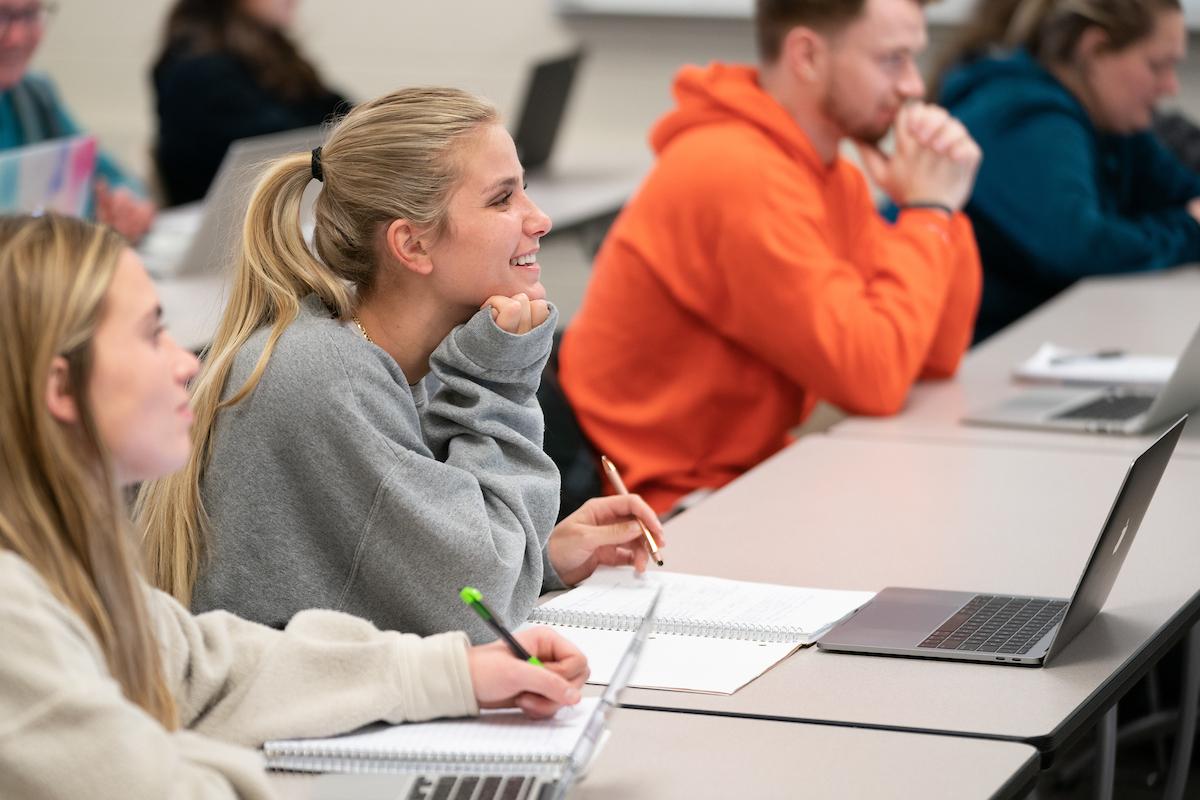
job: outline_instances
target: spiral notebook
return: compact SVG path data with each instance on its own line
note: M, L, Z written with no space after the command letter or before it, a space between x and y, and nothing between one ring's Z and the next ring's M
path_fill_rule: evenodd
M483 712L479 718L393 726L380 724L334 738L268 741L263 747L267 766L273 769L326 773L313 784L312 800L393 800L400 797L428 797L448 800L563 800L599 752L608 735L607 723L628 680L640 660L656 616L660 591L650 596L643 620L631 637L606 690L597 698L586 698L573 708L562 708L552 719L532 721L513 710Z
M734 693L801 646L813 643L820 635L871 599L873 592L826 590L747 582L658 571L639 576L629 568L600 568L579 586L534 609L529 623L551 625L588 655L592 683L606 684L640 622L650 594L663 587L653 630L628 685L636 687L724 694Z
M478 718L396 725L378 724L347 735L321 739L275 740L263 745L268 768L308 772L408 772L433 773L469 770L485 774L505 774L514 772L555 773L563 768L581 738L601 698L584 698L577 706L563 708L550 720L530 720L515 710L483 711Z

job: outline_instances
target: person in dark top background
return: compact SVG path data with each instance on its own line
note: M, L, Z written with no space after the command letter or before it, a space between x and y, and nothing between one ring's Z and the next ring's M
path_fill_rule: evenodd
M178 0L168 17L162 51L153 68L159 126L155 155L166 203L172 205L203 199L231 142L242 138L321 124L334 115L350 109L345 97L327 87L287 34L294 16L295 0Z
M1186 54L1187 36L1180 0L982 0L946 55L937 81L939 102L963 122L985 153L967 212L974 224L984 268L983 296L975 333L976 342L987 337L1085 276L1156 270L1200 260L1200 178L1166 150L1151 131L1155 104L1178 91L1178 66Z

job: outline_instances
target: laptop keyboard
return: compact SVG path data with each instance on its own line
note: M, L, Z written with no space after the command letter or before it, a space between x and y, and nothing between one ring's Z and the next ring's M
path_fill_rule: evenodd
M1064 617L1067 601L1020 597L985 595L976 595L917 646L924 648L1006 654L1025 654Z
M498 776L449 775L436 777L422 777L416 780L401 800L544 800L552 795L557 783L529 775Z
M1070 410L1054 415L1055 420L1107 420L1120 421L1132 419L1148 410L1155 398L1151 396L1123 394L1109 394Z

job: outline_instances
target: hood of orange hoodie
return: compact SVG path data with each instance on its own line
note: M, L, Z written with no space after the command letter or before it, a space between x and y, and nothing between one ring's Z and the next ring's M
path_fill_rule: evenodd
M745 122L762 130L792 158L804 161L819 172L825 168L807 136L787 111L759 85L757 69L751 66L714 63L706 67L686 66L679 71L672 87L678 106L655 123L650 135L650 143L656 153L660 153L678 136L699 127L727 123L734 120Z

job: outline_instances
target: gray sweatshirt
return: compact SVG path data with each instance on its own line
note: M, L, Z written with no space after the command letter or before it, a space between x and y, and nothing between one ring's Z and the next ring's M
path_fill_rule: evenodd
M477 643L495 636L457 597L462 585L476 586L498 617L513 626L523 622L542 591L563 587L543 555L558 506L558 471L542 449L543 419L535 394L549 352L557 314L526 335L512 335L497 327L486 309L453 330L430 357L431 374L441 386L428 398L423 382L410 387L396 361L352 326L336 320L316 296L305 298L299 318L284 331L255 390L243 402L219 412L201 490L212 533L192 603L196 611L220 608L276 627L304 608L331 608L366 618L383 628L426 634L461 628ZM269 330L256 332L237 356L223 395L228 398L242 386L262 352Z

